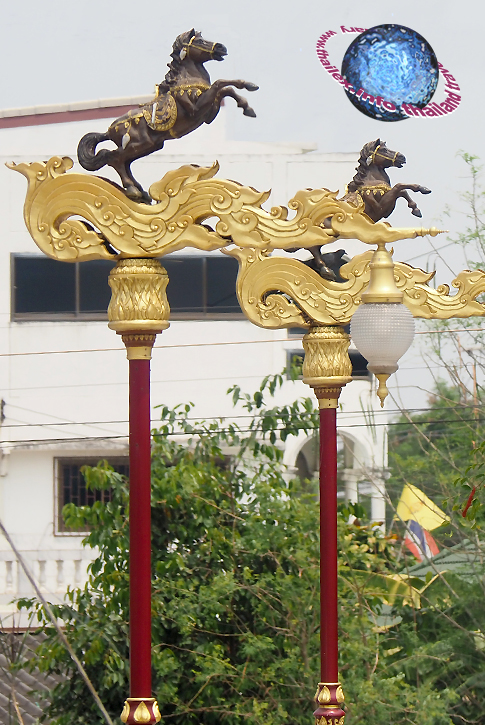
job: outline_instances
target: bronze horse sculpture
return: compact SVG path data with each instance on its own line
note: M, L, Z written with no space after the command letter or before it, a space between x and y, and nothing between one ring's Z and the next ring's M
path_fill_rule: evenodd
M113 122L106 133L87 133L80 141L78 147L78 161L87 171L96 171L106 165L110 166L119 174L123 186L129 198L150 203L151 199L134 177L130 167L132 162L163 148L165 141L186 135L205 123L210 124L218 114L223 98L232 97L246 116L255 117L255 113L245 98L236 93L235 88L256 91L259 86L242 80L217 80L211 84L210 77L203 64L210 60L222 61L227 52L224 45L207 41L193 29L178 36L174 42L168 71L163 82L156 86L156 97L150 102L130 111ZM118 148L96 150L97 144L108 140L114 142Z
M375 222L387 217L393 212L398 198L402 198L406 200L412 214L418 217L423 216L417 205L408 194L406 190L427 194L431 193L430 189L420 185L399 183L392 186L386 169L392 167L400 168L407 162L403 153L391 151L382 140L377 139L364 145L361 150L355 176L348 185L345 196L341 199L357 207L363 202L365 215ZM325 260L326 255L321 253L321 247L314 247L309 250L314 257L309 264L325 278L335 280L336 276Z

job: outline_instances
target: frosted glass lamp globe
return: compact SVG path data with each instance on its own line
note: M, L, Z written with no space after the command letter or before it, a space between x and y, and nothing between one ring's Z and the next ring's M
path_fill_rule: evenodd
M380 384L378 394L381 400L381 407L388 392L385 383L388 377L398 369L398 361L409 348L413 340L415 328L413 316L405 305L396 303L362 303L352 317L350 335L359 352L368 360L368 369L378 377Z

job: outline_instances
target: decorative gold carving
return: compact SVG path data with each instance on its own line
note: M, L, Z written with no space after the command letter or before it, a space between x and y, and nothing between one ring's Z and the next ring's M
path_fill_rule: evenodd
M336 699L339 704L343 703L345 700L345 698L343 690L341 686L342 685L339 685L336 690Z
M171 94L165 94L155 98L150 104L143 106L143 110L134 113L132 118L143 116L149 127L156 131L164 131L173 127L177 119L177 105L175 100Z
M376 271L391 275L384 289L386 300L397 302L401 299L415 317L448 319L452 317L466 317L485 314L485 306L476 301L476 297L485 291L485 273L478 271L462 271L452 284L458 289L457 295L449 295L450 288L444 284L435 289L426 284L434 275L400 262L395 262L392 271L392 261L387 250L370 251L357 255L340 269L341 276L348 281L341 283L325 280L313 270L299 261L281 256L270 256L268 250L232 248L223 252L238 259L239 271L236 286L239 303L246 317L257 326L273 329L289 327L309 327L313 324L324 325L348 323L366 291L370 278L370 263L373 258L382 269ZM385 301L379 293L379 301ZM370 290L371 298L376 295ZM390 264L385 263L389 257Z
M267 250L246 249L234 248L223 252L238 259L239 267L236 290L240 306L247 318L258 326L272 329L297 326L308 327L312 324L327 325L347 323L357 308L362 291L366 288L370 277L369 264L373 253L369 251L356 256L339 271L349 281L341 283L324 280L319 274L298 260L280 256L269 256Z
M168 275L157 259L121 259L110 273L108 281L112 291L112 296L108 309L109 327L119 332L157 333L169 327L169 306L166 294L166 289L168 282Z
M161 720L158 704L155 698L147 697L145 698L129 698L125 701L123 711L120 717L122 721L128 725L153 725Z
M213 178L218 170L218 163L210 167L184 166L166 173L164 177L150 187L150 194L156 203L149 205L130 200L122 189L104 179L86 174L66 173L74 166L70 158L53 157L47 163L7 164L10 168L23 174L29 180L24 209L24 219L31 235L42 251L53 258L68 261L111 258L118 253L122 257L159 257L188 246L207 251L222 248L233 242L241 248L271 249L322 246L338 237L359 239L366 243L391 242L429 232L429 230L393 229L383 222L374 223L363 214L363 203L357 207L335 198L337 194L326 189L299 190L288 205L294 216L288 220L288 209L282 206L274 207L268 212L261 207L270 194L228 180ZM214 216L218 220L214 232L201 223Z
M126 347L128 360L136 360L151 359L152 355L152 349L155 343L156 338L156 334L126 334L122 334L122 340Z
M141 701L137 707L134 713L134 721L141 724L146 725L151 722L152 717L144 701Z
M120 718L124 724L125 722L126 724L130 710L130 705L129 705L128 701L125 700L122 712L120 716Z
M312 327L302 340L305 353L303 365L303 381L314 389L321 408L336 408L342 387L351 381L352 367L347 351L350 343L350 336L338 325L321 327ZM326 687L320 691L319 698Z
M323 716L321 717L317 717L315 721L316 725L344 725L345 716L337 717L327 717Z
M327 686L325 684L318 694L317 701L319 705L324 705L330 702L331 700L331 695L329 690Z
M453 280L452 284L458 291L455 295L449 295L450 287L445 284L440 285L435 289L425 284L433 278L434 273L427 273L420 269L414 268L404 263L395 262L394 272L397 287L404 292L403 302L415 317L434 319L466 318L474 315L482 317L485 313L485 305L475 300L479 295L485 292L485 273L479 270L472 271L464 270Z

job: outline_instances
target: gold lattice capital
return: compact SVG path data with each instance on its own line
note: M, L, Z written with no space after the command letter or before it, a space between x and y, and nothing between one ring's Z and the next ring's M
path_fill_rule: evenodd
M169 326L169 306L166 294L168 275L158 260L154 259L121 259L110 273L108 281L112 291L112 295L108 310L109 327L120 334L137 334L154 335L161 332Z
M312 326L303 339L303 345L305 352L305 356L303 364L303 381L314 389L320 408L336 408L342 387L351 381L352 366L348 353L350 337L341 326L336 325L332 326Z

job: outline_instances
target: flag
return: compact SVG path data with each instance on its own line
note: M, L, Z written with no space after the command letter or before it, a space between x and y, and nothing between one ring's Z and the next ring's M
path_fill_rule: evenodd
M445 521L449 521L449 517L421 491L416 487L410 484L406 484L403 489L396 511L396 518L406 521L412 521L416 522L425 530L429 532L443 524Z
M420 563L425 558L430 558L439 553L439 549L434 539L428 531L424 530L422 526L415 520L408 521L406 534L404 540L404 544Z

